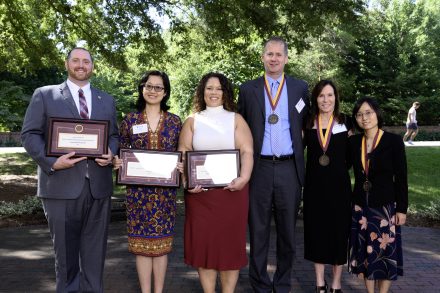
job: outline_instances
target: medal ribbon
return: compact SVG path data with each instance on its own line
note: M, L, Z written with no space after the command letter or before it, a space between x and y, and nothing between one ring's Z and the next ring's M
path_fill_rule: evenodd
M282 90L284 86L285 82L285 77L283 72L281 82L276 94L275 97L272 97L270 90L269 83L265 73L265 89L271 106L273 111L275 111L276 108L280 98Z
M334 123L334 118L333 113L331 116L328 122L327 126L327 130L325 134L326 135L323 135L322 126L320 122L320 116L318 113L318 116L316 120L317 126L317 134L319 143L324 153L325 153L329 145L330 139L332 134L332 130Z
M366 175L366 177L368 177L369 165L369 161L367 151L367 146L365 136L363 136L362 140L361 159L362 165ZM383 131L379 129L375 135L374 139L373 140L373 144L372 149L370 153L374 150L379 143L381 138L383 134Z

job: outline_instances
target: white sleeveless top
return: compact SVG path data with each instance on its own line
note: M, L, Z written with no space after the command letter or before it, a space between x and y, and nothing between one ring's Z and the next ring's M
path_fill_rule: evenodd
M217 107L208 107L204 110L194 115L194 123L193 146L193 150L207 150L230 149L235 149L235 112L226 111L221 105Z

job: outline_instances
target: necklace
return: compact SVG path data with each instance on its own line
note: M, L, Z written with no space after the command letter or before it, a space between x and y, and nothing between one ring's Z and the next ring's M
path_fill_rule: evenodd
M146 111L144 111L144 115L145 119L148 129L150 145L151 149L158 149L158 142L159 144L158 135L158 131L162 122L163 118L163 111L160 112L160 115L158 123L156 129L153 131L150 125Z

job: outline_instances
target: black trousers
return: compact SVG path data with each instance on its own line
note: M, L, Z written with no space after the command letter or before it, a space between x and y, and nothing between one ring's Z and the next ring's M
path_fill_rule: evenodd
M255 292L261 293L266 292L289 292L291 288L291 275L295 253L295 232L296 218L301 196L301 187L297 175L294 159L282 161L275 161L259 159L255 165L250 183L250 200L249 221L250 243L250 264L249 273L251 285ZM273 214L276 227L276 249L277 267L272 282L267 271L269 243L272 215Z

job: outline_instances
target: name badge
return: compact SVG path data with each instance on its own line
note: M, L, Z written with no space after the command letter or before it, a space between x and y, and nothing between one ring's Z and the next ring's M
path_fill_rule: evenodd
M333 126L332 133L333 134L335 134L340 133L346 131L347 131L347 129L345 125L346 124L336 124Z
M305 104L302 98L301 98L296 105L297 106L295 106L299 114L300 112L301 114L302 109L304 108Z
M148 132L148 128L147 124L141 124L137 125L134 125L132 128L133 134L145 133Z

